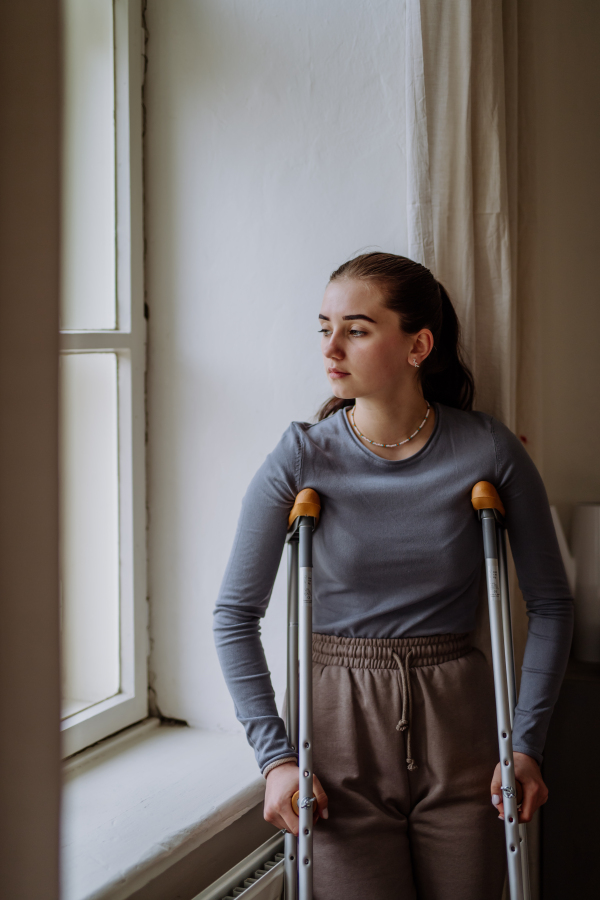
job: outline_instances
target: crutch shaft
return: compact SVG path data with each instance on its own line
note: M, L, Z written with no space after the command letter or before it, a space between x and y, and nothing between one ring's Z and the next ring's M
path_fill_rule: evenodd
M300 777L299 790L298 889L299 900L312 900L313 880L313 727L312 704L312 542L313 520L307 517L300 520L299 535L299 651L300 665L299 694L299 725L298 744Z
M485 509L480 512L483 531L492 651L502 785L502 794L507 852L508 877L511 900L524 900L522 864L521 859L516 787L512 746L512 733L505 651L505 636L503 624L501 585L496 520L492 509Z
M296 751L298 747L298 637L298 542L288 542L288 621L287 644L287 682L286 705L286 731L291 745Z
M286 832L284 839L284 852L285 856L284 869L284 900L297 900L297 838L292 832Z
M512 626L508 581L508 570L505 531L498 523L496 527L501 602L504 645L504 650L511 730L512 729L517 698Z
M500 584L506 672L508 692L511 732L514 725L514 717L517 699L516 672L514 658L514 649L509 585L508 560L505 529L497 523L497 543L499 556ZM524 823L519 825L521 861L524 900L530 900L531 896L529 874L529 861L527 831L527 827Z
M298 746L298 584L298 543L291 540L288 544L288 601L287 664L286 721L286 729L290 745L297 750ZM297 900L298 887L297 850L297 837L293 834L287 831L284 842L284 894L285 900Z
M285 900L312 900L312 885L313 773L312 750L313 731L312 720L312 533L320 518L320 498L312 488L305 488L298 494L288 519L288 623L287 712L286 727L290 745L298 751L300 774L299 791L292 800L292 807L299 817L299 836L285 834Z

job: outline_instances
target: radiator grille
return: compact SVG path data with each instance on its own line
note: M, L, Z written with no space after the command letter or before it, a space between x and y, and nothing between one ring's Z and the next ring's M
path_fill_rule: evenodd
M193 900L236 900L240 897L244 900L281 900L283 888L284 848L284 833L280 831L242 860L210 886L197 895Z
M262 878L266 875L284 859L284 853L277 853L272 859L267 861L249 877L245 878L242 884L236 887L228 894L220 900L235 900L239 897L242 896Z

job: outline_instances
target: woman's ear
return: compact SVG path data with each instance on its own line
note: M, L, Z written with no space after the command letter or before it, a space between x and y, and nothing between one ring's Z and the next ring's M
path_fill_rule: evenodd
M432 351L434 345L433 334L429 329L423 329L412 336L412 341L408 359L409 365L419 367Z

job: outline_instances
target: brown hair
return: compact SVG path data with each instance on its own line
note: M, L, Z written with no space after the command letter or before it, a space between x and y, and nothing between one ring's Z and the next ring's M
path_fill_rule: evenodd
M427 268L403 256L379 252L369 252L350 260L331 273L330 282L345 278L366 281L374 285L380 290L386 307L398 313L401 327L406 334L414 334L424 328L431 329L435 346L418 370L424 396L430 402L436 401L442 404L464 410L472 410L474 393L474 379L463 358L460 342L460 325L452 303L446 291ZM319 409L319 421L345 407L354 405L354 400L332 397Z

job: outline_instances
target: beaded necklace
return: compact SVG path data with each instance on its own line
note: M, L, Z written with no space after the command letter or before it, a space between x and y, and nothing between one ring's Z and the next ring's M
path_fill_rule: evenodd
M356 427L354 416L356 407L354 405L350 411L352 421L352 425L357 434L364 440L373 445L384 448L391 448L398 447L411 441L421 430L427 422L430 410L430 404L426 400L427 406L427 412L422 422L413 434L404 440L395 443L389 444L380 443L369 439Z

